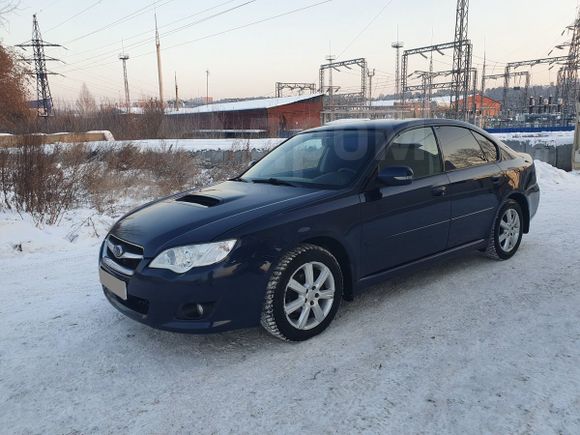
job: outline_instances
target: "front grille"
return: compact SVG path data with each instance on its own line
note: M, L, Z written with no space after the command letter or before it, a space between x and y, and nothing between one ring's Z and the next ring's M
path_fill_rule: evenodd
M120 239L110 234L105 241L102 257L103 257L103 263L108 267L126 276L132 276L139 265L143 258L143 248Z

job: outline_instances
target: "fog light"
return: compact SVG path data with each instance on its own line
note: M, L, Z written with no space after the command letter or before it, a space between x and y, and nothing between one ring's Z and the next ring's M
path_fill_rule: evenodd
M213 307L215 303L192 303L183 305L179 308L176 318L182 320L200 320L210 315Z

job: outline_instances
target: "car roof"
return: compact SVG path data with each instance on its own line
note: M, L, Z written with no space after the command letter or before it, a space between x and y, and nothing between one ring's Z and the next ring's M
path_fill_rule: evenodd
M314 129L306 130L307 133L314 132L334 131L343 130L383 130L390 134L395 133L408 128L426 126L440 126L444 125L468 128L485 134L485 132L474 125L466 122L449 119L421 119L413 119L395 120L391 119L379 120L347 120L335 124L331 123Z

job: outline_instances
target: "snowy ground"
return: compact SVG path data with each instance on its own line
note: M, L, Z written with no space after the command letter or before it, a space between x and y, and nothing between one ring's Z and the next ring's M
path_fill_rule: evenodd
M51 239L61 239L71 231L44 229L44 240L34 234L25 252L7 255L10 244L29 233L24 222L19 230L4 216L0 234L4 235L0 271L0 433L257 433L502 433L580 434L580 240L580 176L564 173L539 162L538 169L543 195L540 210L516 258L499 264L475 253L370 289L351 303L344 304L329 331L306 343L288 344L277 341L258 329L211 336L189 336L156 331L127 319L107 304L98 285L96 239L91 239L88 225L74 241L52 244Z

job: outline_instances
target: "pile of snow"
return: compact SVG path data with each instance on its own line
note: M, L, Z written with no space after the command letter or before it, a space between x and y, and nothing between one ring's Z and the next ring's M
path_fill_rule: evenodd
M574 139L574 131L558 131L554 132L540 132L526 133L522 132L514 133L498 133L493 135L503 141L514 141L525 142L532 146L539 145L544 145L559 146L572 144Z
M567 172L557 168L547 163L537 160L536 159L535 163L538 180L541 188L547 187L551 189L559 190L558 186L570 187L576 185L577 185L580 192L580 174L577 172Z
M102 215L93 210L87 209L76 209L65 213L59 225L42 225L36 223L31 215L26 213L20 214L13 212L5 211L0 213L0 258L14 257L16 255L35 253L44 253L69 250L72 246L97 246L114 222L114 218Z

